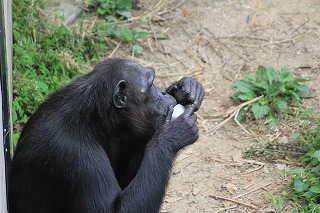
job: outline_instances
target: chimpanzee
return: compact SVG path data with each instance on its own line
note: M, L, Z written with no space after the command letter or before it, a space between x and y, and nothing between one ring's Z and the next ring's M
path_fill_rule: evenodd
M92 72L76 80L50 96L29 119L22 132L13 157L9 191L9 208L11 213L19 212L42 213L62 213L66 212L80 213L129 212L158 212L164 196L174 158L180 149L195 142L198 138L198 129L194 112L199 108L204 96L204 91L200 83L189 77L184 78L170 86L166 91L162 90L154 85L155 71L151 68L146 68L135 62L114 58L110 58L98 63ZM185 106L186 111L175 120L171 121L173 107L178 102Z

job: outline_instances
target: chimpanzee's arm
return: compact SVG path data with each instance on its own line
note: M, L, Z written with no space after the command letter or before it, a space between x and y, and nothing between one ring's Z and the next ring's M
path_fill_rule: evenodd
M167 185L173 160L176 154L173 150L170 150L166 147L162 147L164 142L160 140L164 139L156 139L152 141L147 149L139 170L136 176L133 180L123 192L117 200L116 205L116 212L159 212L160 207L165 193L166 185Z
M81 166L81 171L86 170L89 177L83 174L79 175L79 179L74 182L75 191L71 192L72 195L77 196L81 200L74 199L76 203L71 204L70 208L77 212L158 212L160 208L168 181L172 164L178 150L186 146L195 142L198 138L198 129L196 123L196 116L193 107L189 107L177 120L171 122L172 106L167 116L165 123L156 133L147 146L143 160L136 176L128 186L122 192L114 176L113 171L107 158L102 152L91 154L92 148L82 156L83 162L87 164ZM89 165L88 162L93 163L97 165Z
M112 170L107 158L104 164L82 166L80 175L75 180L71 188L75 190L71 193L73 196L68 206L70 212L111 212L131 213L150 212L159 212L160 207L164 196L172 165L176 152L164 144L171 142L158 138L152 140L148 146L139 170L136 176L128 186L122 192ZM94 159L89 159L85 157L86 162L99 158L99 156L92 157ZM82 173L86 171L86 175Z
M173 122L170 122L172 113L172 106L170 109L164 125L155 135L148 145L143 160L136 176L124 191L123 191L116 204L116 212L158 212L160 208L165 192L166 187L169 178L172 165L177 152L184 147L195 142L198 138L198 128L196 124L196 116L194 113L194 106L187 108L184 114L181 115L178 119Z

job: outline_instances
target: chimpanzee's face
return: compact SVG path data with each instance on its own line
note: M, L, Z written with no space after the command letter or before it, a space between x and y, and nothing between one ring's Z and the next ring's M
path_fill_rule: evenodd
M145 68L138 64L137 64L132 71L137 73L135 75L137 81L135 83L135 90L136 96L132 101L139 105L143 104L144 106L152 109L153 113L160 115L166 114L168 110L170 105L176 106L176 100L172 96L168 94L162 89L154 85L155 73L154 68ZM136 98L139 97L141 98Z
M128 91L130 92L128 95L128 107L131 112L129 116L133 116L135 122L138 122L135 120L140 120L141 123L138 125L143 126L145 125L140 124L143 123L150 128L154 127L166 117L168 110L171 105L174 106L176 105L176 100L170 95L165 92L165 90L161 89L153 84L155 76L155 71L151 68L146 68L138 64L131 62L127 62L127 66L131 67L126 80L128 83Z

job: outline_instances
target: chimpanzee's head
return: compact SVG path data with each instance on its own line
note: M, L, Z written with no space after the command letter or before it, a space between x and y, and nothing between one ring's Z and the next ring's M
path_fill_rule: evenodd
M155 76L155 72L153 68L144 67L137 63L130 61L119 59L108 59L97 65L96 70L105 70L100 73L100 77L105 79L104 84L108 86L107 93L112 95L112 107L118 119L123 126L127 126L132 133L144 137L148 137L153 135L156 129L158 124L163 122L167 114L169 107L176 105L176 100L170 95L163 90L155 86L153 83ZM101 75L103 72L105 76Z

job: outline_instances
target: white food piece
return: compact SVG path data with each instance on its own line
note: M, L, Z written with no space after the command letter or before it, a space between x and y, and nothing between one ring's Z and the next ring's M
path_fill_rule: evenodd
M185 109L185 107L183 105L179 104L178 104L173 108L173 112L172 116L171 121L173 121L182 114L184 113Z

